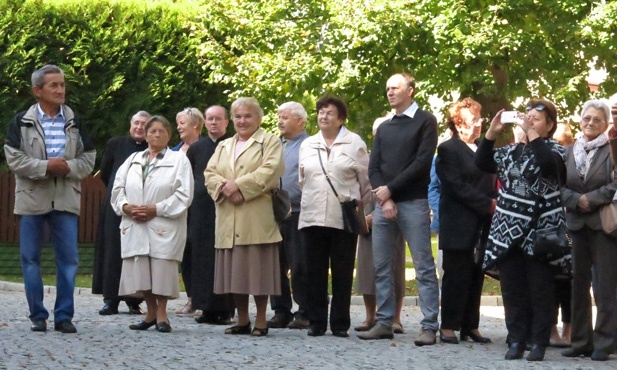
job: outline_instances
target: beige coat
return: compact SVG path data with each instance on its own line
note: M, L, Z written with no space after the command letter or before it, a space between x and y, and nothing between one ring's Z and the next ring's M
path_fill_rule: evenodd
M280 139L274 135L258 129L246 143L238 157L234 162L234 154L238 135L224 141L219 144L204 173L207 189L216 204L216 235L215 248L222 249L227 249L237 245L248 245L274 243L282 240L273 212L270 190L278 187L279 180L284 171L284 166L282 146ZM233 179L237 184L245 200L241 205L234 205L221 193L222 179Z
M320 132L304 141L301 146L299 158L299 179L302 189L301 211L299 221L299 228L318 226L343 229L342 209L339 202L355 199L367 205L371 200L371 190L368 175L368 166L369 158L366 145L359 136L343 127L341 132L328 151L323 136ZM318 153L320 153L323 165L340 199L337 199L326 179L319 162Z

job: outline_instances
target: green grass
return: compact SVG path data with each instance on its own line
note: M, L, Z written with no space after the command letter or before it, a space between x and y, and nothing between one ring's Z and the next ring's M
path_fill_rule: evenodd
M483 290L483 295L487 295L491 296L496 295L501 295L499 281L485 275ZM92 288L92 275L86 274L81 274L76 276L76 287ZM417 281L415 280L406 280L406 296L418 296ZM5 281L23 283L23 279L21 275L0 275L0 281ZM43 279L44 285L56 286L56 279L55 275L48 274L44 274ZM406 248L406 268L414 268L413 262L411 259L409 248ZM434 236L431 240L433 254L436 260L438 248L436 239ZM185 292L185 288L181 277L179 274L180 290ZM332 284L329 284L329 293L331 294L330 288Z

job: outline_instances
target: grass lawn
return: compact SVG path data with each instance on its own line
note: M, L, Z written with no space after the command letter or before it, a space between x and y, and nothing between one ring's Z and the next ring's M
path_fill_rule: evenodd
M483 291L483 295L501 295L500 286L498 281L488 276L485 276ZM92 284L92 275L85 274L81 274L76 276L76 286L79 287L91 288ZM414 278L413 280L406 280L406 295L411 296L418 296L417 282ZM23 284L23 279L21 275L0 275L0 281L18 282ZM55 280L56 280L55 275L43 275L43 279L44 285L48 285L52 286L56 285ZM409 249L410 248L406 248L406 268L410 269L414 268ZM438 247L436 238L434 236L431 241L433 253L436 261ZM184 285L181 277L179 274L180 290L185 291Z

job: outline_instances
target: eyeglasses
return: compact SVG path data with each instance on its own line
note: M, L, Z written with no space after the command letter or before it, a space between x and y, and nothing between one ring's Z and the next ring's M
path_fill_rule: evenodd
M218 117L208 117L207 116L206 121L211 122L218 122L224 120L224 118Z
M595 117L586 116L581 119L581 120L584 124L588 124L591 123L595 125L599 125L604 124L605 121L600 119L601 118Z
M538 104L534 106L530 105L525 108L527 112L531 110L534 109L538 111L542 111L542 110L546 109L546 106L542 104Z
M183 114L190 115L192 116L193 114L192 108L184 108L182 112Z

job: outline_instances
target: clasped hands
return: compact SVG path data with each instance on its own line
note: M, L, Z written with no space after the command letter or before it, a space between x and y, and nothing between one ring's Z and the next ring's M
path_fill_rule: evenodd
M237 205L244 203L244 198L240 191L238 186L234 180L223 179L222 182L223 185L221 189L221 192L232 204Z
M47 174L54 177L64 177L70 172L70 168L65 158L60 157L58 158L49 158L47 165Z
M391 198L391 193L389 189L386 185L382 185L372 190L376 198L377 202L381 207L383 216L387 219L391 220L396 219L397 215L397 206Z
M124 204L122 208L123 212L130 217L135 221L140 222L146 222L152 220L156 215L156 205L152 204L142 205L128 204Z

